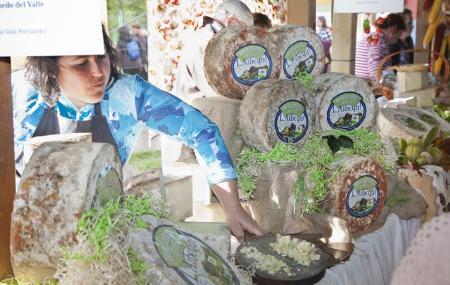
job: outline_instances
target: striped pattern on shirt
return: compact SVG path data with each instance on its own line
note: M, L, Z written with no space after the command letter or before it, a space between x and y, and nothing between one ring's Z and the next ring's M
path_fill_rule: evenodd
M365 79L376 80L376 73L380 62L385 56L389 54L389 50L387 44L386 44L382 34L380 34L379 41L377 45L369 44L367 41L367 36L357 43L356 49L355 64L355 75L361 78ZM383 68L383 69L390 65L390 61L387 61Z

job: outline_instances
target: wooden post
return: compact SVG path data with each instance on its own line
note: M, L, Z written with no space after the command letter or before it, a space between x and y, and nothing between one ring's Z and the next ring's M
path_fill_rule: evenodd
M0 238L0 280L12 275L10 252L10 228L12 208L15 191L15 173L14 154L13 131L13 123L12 102L10 78L11 71L10 58L0 58L0 145L0 227L1 231Z
M332 61L331 66L331 71L336 72L349 73L353 74L355 66L355 54L356 42L357 14L345 14L337 13L332 15L332 25L333 31L332 52L331 57Z
M417 3L417 7L416 30L416 47L418 48L422 48L422 44L428 25L428 12L423 11L423 5L425 0L418 0ZM428 63L429 55L430 54L424 53L415 53L414 56L414 63Z
M287 24L293 24L298 25L307 26L315 30L316 6L316 0L288 0L287 5Z

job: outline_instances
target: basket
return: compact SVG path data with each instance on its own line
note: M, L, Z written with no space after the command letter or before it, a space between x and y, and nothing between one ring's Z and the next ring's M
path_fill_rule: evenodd
M443 76L438 76L438 79L440 79L440 84L438 85L442 87L447 85L450 73L450 66L447 58L441 55L437 52L432 51L425 49L407 49L409 50L404 50L392 53L386 56L379 62L376 74L376 79L378 82L381 78L381 76L383 69L383 67L389 59L390 60L393 56L406 52L423 53L430 53L443 59L444 67L444 72ZM393 100L394 91L390 88L385 86L381 86L377 91L374 90L375 93L379 93L384 96L389 100ZM394 66L389 68L395 70L400 69L400 66Z

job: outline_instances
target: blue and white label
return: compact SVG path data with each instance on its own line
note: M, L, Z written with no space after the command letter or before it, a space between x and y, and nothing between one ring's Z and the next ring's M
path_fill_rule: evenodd
M272 71L272 60L266 48L260 45L255 44L251 44L239 48L235 54L234 58L232 62L231 69L232 75L235 80L242 84L250 86L259 81L267 79L270 75Z
M317 58L315 50L309 42L304 40L302 40L294 43L287 49L283 56L283 70L287 78L291 79L296 78L299 74L304 73L311 73L316 65Z
M354 217L359 218L365 217L369 215L377 208L380 198L380 191L378 185L378 180L373 177L369 175L361 177L354 181L348 190L347 193L345 202L346 208L349 214Z
M344 92L339 94L332 99L327 111L327 120L329 125L334 129L348 130L352 130L358 128L362 124L366 117L367 108L362 96L355 92Z
M295 143L299 141L306 135L308 128L309 124L309 120L308 115L306 111L305 105L301 102L297 100L289 100L281 104L277 113L275 117L275 127L276 133L278 137L282 142L289 143Z

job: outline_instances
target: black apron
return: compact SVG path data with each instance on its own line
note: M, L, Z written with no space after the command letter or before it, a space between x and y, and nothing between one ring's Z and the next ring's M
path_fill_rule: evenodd
M118 154L118 147L113 137L106 119L102 114L101 107L100 103L94 103L94 114L91 120L85 121L77 121L77 125L74 133L82 133L87 132L92 134L92 141L94 142L109 143L113 146ZM60 134L59 122L57 117L57 113L54 107L47 107L44 109L44 113L32 137L44 136L49 135ZM23 151L16 160L17 165L23 158ZM17 171L18 175L22 174Z

